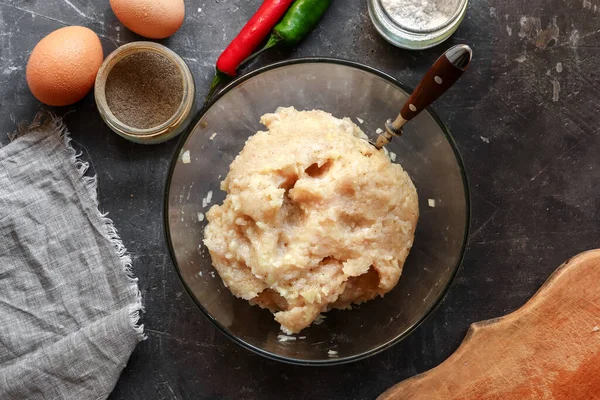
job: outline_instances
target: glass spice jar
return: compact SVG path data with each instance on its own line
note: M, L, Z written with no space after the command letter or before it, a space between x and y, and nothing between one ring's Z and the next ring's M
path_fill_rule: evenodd
M183 59L173 51L162 45L152 42L140 41L123 45L111 53L105 60L97 74L94 93L97 107L102 118L113 131L126 139L137 143L146 144L161 143L173 138L183 132L193 117L192 112L195 100L195 85L193 77L189 68ZM106 84L114 67L131 54L149 52L161 55L173 64L181 76L182 81L181 100L171 116L163 122L155 126L150 127L138 128L129 125L123 122L117 117L109 105L106 94ZM133 102L127 106L134 111L137 104Z
M411 50L421 50L433 47L448 39L456 30L465 16L468 4L468 0L459 0L455 11L442 23L424 29L420 29L413 26L403 25L393 18L382 3L382 0L368 0L368 7L369 15L375 27L382 37L395 46Z

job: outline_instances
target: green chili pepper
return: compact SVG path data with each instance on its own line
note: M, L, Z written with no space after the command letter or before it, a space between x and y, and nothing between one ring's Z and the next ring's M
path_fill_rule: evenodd
M274 27L273 32L263 50L270 48L280 43L288 47L292 47L296 45L301 41L314 29L325 13L331 4L331 0L296 0L286 13L281 21Z

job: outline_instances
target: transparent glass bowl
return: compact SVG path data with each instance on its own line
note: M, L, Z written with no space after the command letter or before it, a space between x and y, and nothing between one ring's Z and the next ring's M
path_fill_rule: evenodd
M310 365L337 364L364 358L385 349L408 335L438 304L453 278L462 259L469 226L470 212L468 186L459 154L447 129L431 111L423 112L406 126L404 136L394 139L388 147L412 178L419 192L420 214L414 244L397 287L382 298L378 298L349 310L327 312L323 324L311 326L298 335L307 338L284 342L278 342L279 326L269 312L233 296L224 285L212 266L210 256L202 241L206 220L202 218L211 205L223 201L225 193L219 190L219 183L226 176L230 164L243 147L248 137L264 127L259 124L260 116L282 106L293 106L300 110L322 109L336 116L365 120L360 126L370 136L389 118L395 117L408 95L399 82L379 71L359 64L331 59L300 59L271 65L244 76L227 86L199 116L193 128L182 137L170 171L165 202L165 223L169 247L177 270L185 287L198 306L216 326L239 344L262 355L279 361ZM212 190L212 202L204 208L202 204ZM428 205L428 199L435 199L435 208ZM338 351L334 356L329 350Z

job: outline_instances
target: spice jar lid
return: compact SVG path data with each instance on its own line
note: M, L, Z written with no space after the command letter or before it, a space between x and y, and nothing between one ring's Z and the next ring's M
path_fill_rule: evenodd
M173 51L162 45L152 42L140 41L123 45L111 53L105 60L100 69L96 78L95 91L96 104L101 116L105 122L114 132L131 141L144 144L160 143L179 135L190 122L195 98L195 86L193 77L189 68L183 59ZM163 85L176 83L176 89L171 90ZM172 76L165 77L159 75L166 71ZM124 76L110 76L113 72ZM138 59L134 59L129 56L139 55ZM142 115L135 115L139 111Z

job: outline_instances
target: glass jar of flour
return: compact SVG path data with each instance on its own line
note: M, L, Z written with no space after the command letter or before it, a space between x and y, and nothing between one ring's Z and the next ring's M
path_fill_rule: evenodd
M419 50L432 47L449 38L456 30L464 18L469 0L368 0L370 18L378 31L387 41L399 47L408 49Z

